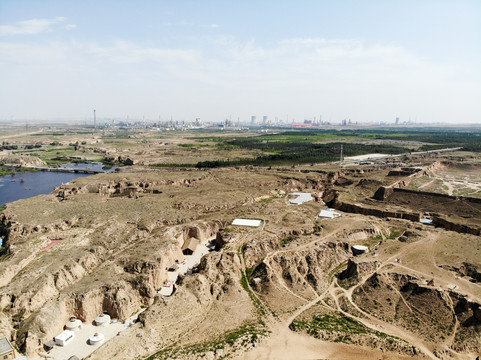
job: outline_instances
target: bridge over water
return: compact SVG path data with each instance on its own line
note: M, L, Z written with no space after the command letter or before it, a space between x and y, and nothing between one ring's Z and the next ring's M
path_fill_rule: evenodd
M99 169L79 168L80 169L64 168L53 167L35 166L26 166L21 168L26 168L35 170L40 171L52 172L73 173L95 174L103 173L107 173L109 171Z

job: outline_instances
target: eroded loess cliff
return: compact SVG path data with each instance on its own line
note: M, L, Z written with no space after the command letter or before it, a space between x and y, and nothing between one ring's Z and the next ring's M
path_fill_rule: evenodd
M280 178L263 174L254 174L258 186L251 188L234 174L178 173L161 176L157 174L116 174L100 175L82 179L59 187L54 193L10 204L1 215L0 230L5 241L5 253L1 256L0 279L0 306L4 309L1 332L14 341L21 350L30 355L42 352L42 344L60 332L71 315L89 323L102 311L122 321L143 308L150 307L158 300L158 291L168 278L167 269L173 264L182 262L186 258L181 249L185 240L192 237L199 239L201 243L219 237L218 232L234 217L224 212L246 211L246 206L259 207L255 199L271 192L273 188L288 187L298 189L313 182L302 175L295 179ZM205 274L182 279L182 291L189 292L185 296L197 303L222 302L222 298L232 293L238 302L240 271L234 258L227 260L231 255L221 254L216 267L203 262L200 267ZM212 182L221 184L212 192ZM234 264L227 270L225 263Z
M0 257L0 333L12 339L20 349L32 356L42 354L42 345L60 332L71 315L89 323L102 311L121 321L139 312L138 321L91 355L95 359L136 358L152 356L157 359L217 359L233 357L269 341L269 332L292 335L291 329L315 338L361 346L382 347L396 355L441 357L450 352L454 359L479 352L479 285L476 281L478 272L479 238L468 234L455 234L439 229L427 228L400 214L409 212L383 209L380 214L361 211L366 203L373 205L372 193L385 184L389 169L327 171L237 170L104 174L80 179L60 187L52 194L12 203L0 215L0 232L5 241L5 252ZM193 238L204 244L212 240L211 251L191 263L189 271L178 276L173 295L165 298L158 293L169 277L168 268L175 264L182 265L194 258L182 252L183 243ZM352 205L338 219L321 219L316 216L324 206L322 198L329 204L340 202ZM287 194L295 191L310 192L315 200L301 205L291 205ZM259 229L231 225L233 218L261 219ZM352 245L364 245L370 250L365 254L354 257ZM356 188L351 202L345 201L351 188ZM287 347L288 341L281 337L277 343ZM377 178L364 181L366 174Z

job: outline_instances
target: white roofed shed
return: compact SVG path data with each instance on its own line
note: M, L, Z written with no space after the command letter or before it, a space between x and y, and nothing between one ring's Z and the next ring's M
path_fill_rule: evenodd
M341 214L331 210L321 210L321 211L318 215L318 217L329 218L333 219L334 218L341 216Z
M70 341L72 341L75 336L74 332L70 330L66 330L54 338L55 340L55 344L59 346L63 346L67 345Z
M261 224L262 220L254 219L235 219L232 223L232 225L236 225L254 227L259 227Z
M310 193L305 193L297 192L295 193L291 193L287 195L289 195L298 196L294 199L292 199L291 198L290 203L293 204L299 205L312 200L314 199Z

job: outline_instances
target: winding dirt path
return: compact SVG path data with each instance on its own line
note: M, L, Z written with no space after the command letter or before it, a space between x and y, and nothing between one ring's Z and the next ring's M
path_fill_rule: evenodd
M433 352L432 344L425 341L418 335L398 326L375 317L361 309L353 300L352 295L374 272L363 277L359 283L348 289L343 288L338 284L336 276L332 278L326 289L312 300L308 300L296 294L289 287L283 280L282 274L276 271L270 263L275 255L297 251L321 240L316 240L302 245L296 248L280 249L267 254L265 261L270 270L276 274L278 284L289 293L307 302L282 319L269 318L268 325L273 334L255 349L235 359L244 360L263 359L267 360L302 359L317 359L321 358L338 359L397 359L412 358L407 356L390 353L385 354L378 350L359 346L326 342L301 333L294 332L289 329L289 325L304 312L315 306L319 305L340 313L359 322L374 331L379 331L404 340L409 344L417 348L429 359L439 359ZM384 260L376 271L382 271L385 266L393 266L402 268L423 278L432 278L433 275L412 269L393 260L411 256L427 248L434 249L438 236L435 232L430 235L411 244L407 244ZM449 348L453 341L459 324L456 320L456 324L450 337L442 345L436 345L449 354L453 359L462 359L463 355L456 352ZM345 312L340 304L342 297L355 312ZM432 250L425 255L427 262L436 265ZM338 233L338 231L333 231L321 238L326 240ZM334 299L334 305L329 305L324 301L328 298ZM402 300L410 310L412 308L401 295Z

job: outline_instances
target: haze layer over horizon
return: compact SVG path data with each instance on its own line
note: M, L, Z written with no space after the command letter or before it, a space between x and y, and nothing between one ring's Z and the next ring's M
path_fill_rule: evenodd
M337 122L345 118L360 122L392 122L396 116L405 121L459 123L481 123L481 2L473 0L384 2L380 1L262 1L225 2L215 1L72 1L48 0L40 2L4 0L0 4L0 120L31 119L89 119L96 108L101 118L142 118L152 120L176 118L190 121L197 117L207 121L218 121L230 116L246 121L253 115L292 121L321 116L323 120Z

